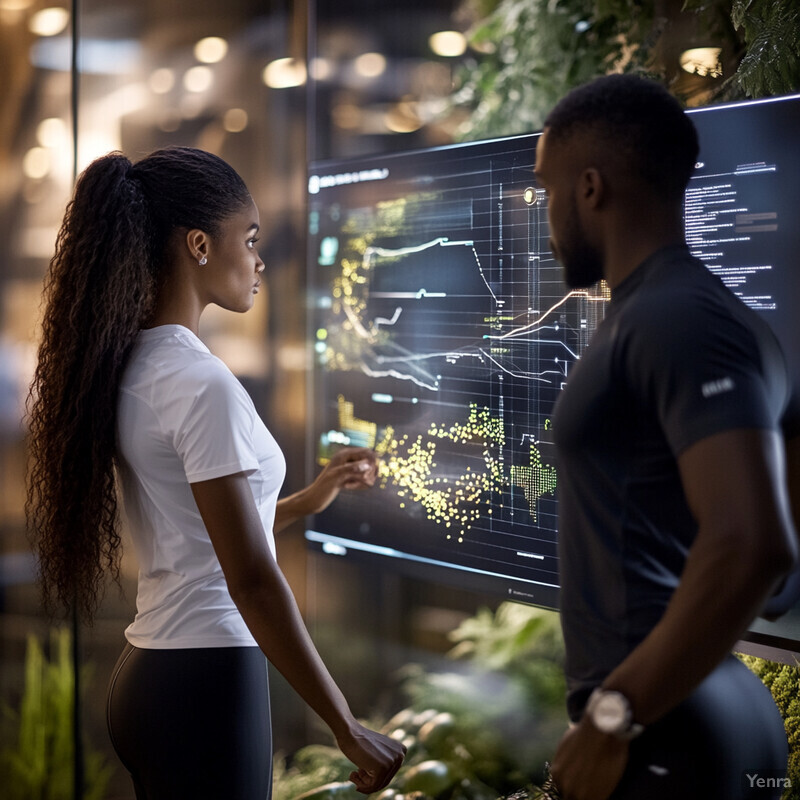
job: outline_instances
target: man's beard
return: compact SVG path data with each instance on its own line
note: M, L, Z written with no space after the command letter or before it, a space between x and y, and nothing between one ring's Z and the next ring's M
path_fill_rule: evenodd
M565 220L564 233L560 238L560 246L556 247L551 238L550 245L554 256L562 266L564 280L569 289L587 288L593 285L603 278L603 264L600 252L589 243L581 225L577 210L577 206L573 197L569 217Z

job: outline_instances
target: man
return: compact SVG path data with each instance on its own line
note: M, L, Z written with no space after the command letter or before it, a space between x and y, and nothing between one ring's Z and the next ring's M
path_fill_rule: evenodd
M695 798L729 800L742 796L746 772L785 777L786 740L781 719L767 689L729 652L793 565L798 552L786 484L786 472L800 474L800 447L793 437L800 429L782 353L768 327L689 254L684 238L681 201L698 155L697 135L678 103L659 85L629 75L602 78L572 92L552 110L537 148L535 173L548 196L551 245L570 287L587 287L604 277L612 291L608 312L559 400L553 424L559 456L559 551L562 574L561 615L567 652L568 708L573 723L553 758L552 777L564 800Z

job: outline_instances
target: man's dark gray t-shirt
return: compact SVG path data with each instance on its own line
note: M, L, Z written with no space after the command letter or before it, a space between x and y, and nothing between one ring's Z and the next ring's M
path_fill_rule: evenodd
M660 619L677 584L696 531L681 485L676 458L688 447L706 437L737 428L780 429L789 394L788 379L783 353L765 322L742 303L683 246L671 246L655 253L614 289L607 314L571 375L554 412L554 432L558 453L559 546L562 624L567 651L568 711L577 720L589 693L634 649Z

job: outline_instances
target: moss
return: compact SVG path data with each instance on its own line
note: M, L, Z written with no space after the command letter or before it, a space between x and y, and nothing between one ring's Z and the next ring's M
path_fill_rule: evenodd
M800 800L800 668L796 665L785 665L749 655L739 655L740 659L754 674L758 676L770 691L783 718L789 744L789 755L787 776L793 785L784 794L783 800Z

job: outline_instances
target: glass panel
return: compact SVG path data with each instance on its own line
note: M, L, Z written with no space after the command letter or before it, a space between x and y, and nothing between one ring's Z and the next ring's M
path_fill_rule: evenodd
M11 715L0 710L0 753L13 753L30 765L30 751L20 747L19 733L32 716L29 712L19 717L26 688L25 671L27 640L32 634L46 645L49 623L43 614L35 584L35 564L25 532L23 508L26 454L22 418L24 403L35 360L36 329L41 281L53 248L57 226L69 194L71 172L69 118L64 98L69 97L69 73L42 62L42 46L69 23L64 13L38 34L31 30L38 4L29 0L5 0L0 3L0 239L2 246L0 261L0 709L11 708ZM9 780L2 775L0 785Z
M79 4L78 168L110 150L120 149L134 160L159 146L194 145L220 154L243 175L259 207L262 225L260 251L266 263L266 287L248 315L211 310L203 317L201 336L242 380L288 458L286 494L305 484L305 399L308 359L305 322L305 168L307 157L399 149L446 140L452 132L425 117L420 127L410 124L450 90L450 61L430 53L426 36L446 27L455 2L362 3L325 0L311 13L305 1L267 4L251 0L85 0ZM50 637L57 624L43 615L35 582L35 565L24 529L25 440L20 418L35 363L41 285L71 190L73 176L71 26L70 12L36 17L45 4L36 0L0 0L0 239L4 246L0 267L0 702L18 711L24 691L27 637L35 633L49 658L56 658L64 641ZM320 644L359 715L369 716L393 669L408 659L405 642L416 637L412 611L418 596L395 601L392 579L342 573L328 565L307 594L303 532L300 526L281 537L281 564L320 638ZM132 799L131 783L110 747L105 725L105 690L134 609L136 565L128 550L122 564L122 592L111 584L94 626L80 628L79 654L82 663L84 751L114 769L103 796ZM276 751L291 752L317 734L303 704L273 675L273 719ZM305 55L309 13L320 31L312 62L314 141L309 145L306 134L307 82ZM14 718L0 713L0 751L16 748L18 725ZM338 646L364 602L375 610L360 623L349 656ZM362 126L348 123L348 104L357 106ZM376 641L377 629L384 628L385 643ZM444 636L435 649L447 647Z
M269 11L263 3L234 0L225 3L191 0L159 2L88 0L82 4L79 150L81 165L112 149L120 149L134 161L156 148L174 145L198 147L216 153L233 165L246 181L259 208L262 226L258 247L267 265L265 286L248 314L236 314L211 307L203 315L200 335L213 352L222 358L243 382L289 459L287 489L295 490L303 479L304 373L305 367L303 307L304 273L301 260L304 145L304 108L301 94L267 89L261 73L270 61L286 55L291 26L284 13ZM136 564L127 547L122 569L125 598L109 590L98 624L84 632L83 655L93 665L94 679L85 711L86 739L116 767L110 790L113 797L130 797L130 781L111 750L105 730L105 684L123 645L123 630L134 614ZM276 747L288 749L281 738L283 707L303 721L291 696L284 704L273 689Z

